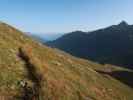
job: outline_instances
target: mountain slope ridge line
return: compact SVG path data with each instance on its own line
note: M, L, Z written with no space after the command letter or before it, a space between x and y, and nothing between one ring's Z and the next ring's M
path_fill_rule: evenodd
M53 41L48 41L50 42L44 43L51 47L60 49L74 56L90 60L97 62L101 64L110 64L118 66L122 66L127 68L132 69L133 64L131 58L132 60L133 54L133 25L130 25L124 21L122 21L122 22L116 25L113 25L103 28L88 32L76 31L69 33L68 33L57 39Z

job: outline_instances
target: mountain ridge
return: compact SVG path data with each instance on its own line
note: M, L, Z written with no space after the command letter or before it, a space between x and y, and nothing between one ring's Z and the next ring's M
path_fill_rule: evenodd
M129 55L131 55L133 54L133 50L132 46L133 42L133 25L129 25L124 21L121 22L121 23L117 25L113 25L105 28L96 30L97 31L85 32L80 32L83 33L81 39L80 36L82 34L78 35L78 32L73 32L58 39L54 41L46 43L50 46L58 48L67 52L75 56L88 59L101 63L107 63L121 66L125 66L131 68L132 68L132 62L128 60L131 57L127 57ZM119 62L118 60L117 62L118 58L120 58ZM79 37L78 40L75 38ZM125 57L124 57L125 55L127 58L125 59ZM125 60L125 62L123 62L124 60L124 58ZM72 34L75 33L74 35ZM71 38L70 36L71 33ZM115 60L113 61L114 58ZM117 59L115 59L116 57Z

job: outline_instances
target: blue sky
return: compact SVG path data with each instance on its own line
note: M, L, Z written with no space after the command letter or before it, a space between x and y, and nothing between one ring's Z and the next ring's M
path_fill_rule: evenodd
M104 27L114 24L118 24L121 20L126 20L129 24L133 24L133 0L0 0L0 20L12 25L18 28L23 31L29 32L46 33L71 32L70 31L78 30L87 31L93 30Z

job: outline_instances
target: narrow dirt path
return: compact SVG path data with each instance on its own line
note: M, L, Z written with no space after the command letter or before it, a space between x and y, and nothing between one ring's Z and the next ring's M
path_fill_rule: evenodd
M35 65L31 63L29 56L27 55L26 54L21 47L20 49L19 47L19 56L23 61L25 63L25 67L28 73L28 76L29 78L34 84L32 88L28 87L28 83L25 83L24 89L24 93L23 100L40 100L41 94L41 90L42 86L41 88L42 84L41 86L42 82L42 78L43 76L42 75L37 73L36 70L36 66Z

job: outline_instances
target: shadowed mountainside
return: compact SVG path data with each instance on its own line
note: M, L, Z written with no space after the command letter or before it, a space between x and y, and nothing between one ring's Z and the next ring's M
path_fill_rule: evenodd
M108 72L104 71L96 70L97 72L105 75L108 75L117 79L127 85L131 87L132 89L133 87L133 77L132 79L133 75L133 71L116 71Z
M124 66L133 69L133 65L132 61L133 55L133 25L128 25L126 22L122 21L121 23L117 25L113 25L109 27L102 29L97 30L92 32L86 32L76 31L65 35L58 39L54 41L46 43L49 45L49 46L58 48L67 52L75 56L91 60L104 64L105 63L112 64L120 66Z

